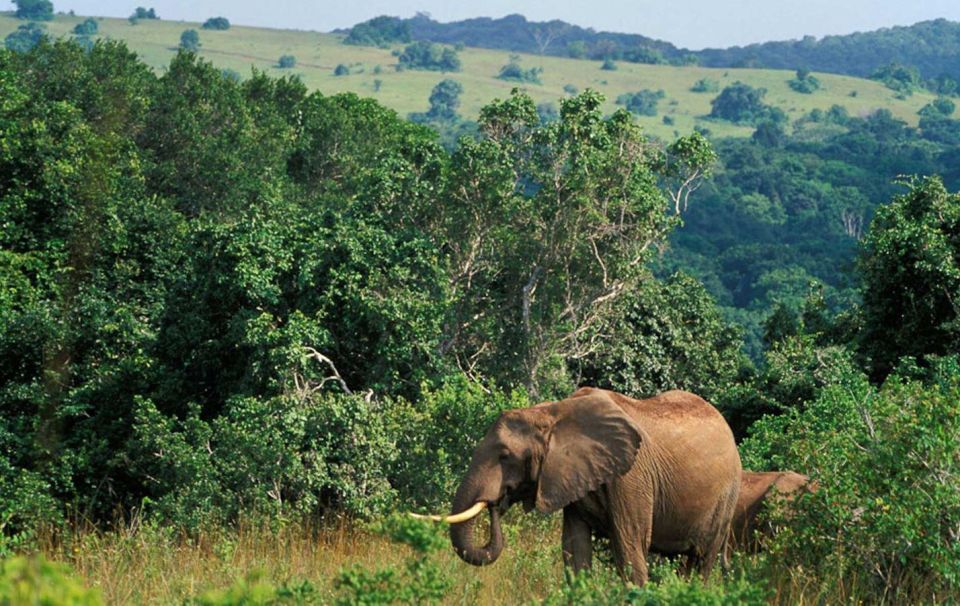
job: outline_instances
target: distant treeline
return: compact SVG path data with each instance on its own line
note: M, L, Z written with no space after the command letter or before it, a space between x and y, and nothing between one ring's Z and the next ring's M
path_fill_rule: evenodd
M597 31L560 21L534 22L516 14L497 19L483 17L448 23L440 23L421 13L411 18L380 17L358 25L350 30L354 44L368 37L376 44L407 41L411 39L505 50L592 59L616 59L641 63L699 64L710 67L757 67L791 69L805 68L816 71L863 76L869 76L886 65L897 63L915 67L926 80L934 80L943 75L960 81L960 63L956 59L960 50L960 24L943 19L861 33L821 38L807 36L800 40L770 42L739 47L690 51L666 42L641 35ZM387 36L371 35L371 30L390 32Z

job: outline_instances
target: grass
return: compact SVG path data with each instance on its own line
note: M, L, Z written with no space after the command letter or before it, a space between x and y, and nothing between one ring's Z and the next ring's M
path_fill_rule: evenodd
M47 559L69 564L86 586L99 588L106 604L180 604L186 599L214 589L228 587L254 573L273 584L298 584L309 580L320 592L323 603L330 602L336 593L333 581L341 569L358 565L370 570L391 566L401 567L412 551L342 520L317 527L307 524L290 524L273 529L266 525L248 523L231 530L208 532L192 537L165 528L136 524L109 532L87 529L63 535L48 534L39 540L39 550ZM507 547L496 564L478 569L461 562L449 548L437 556L441 568L455 583L448 595L448 603L469 604L526 603L540 600L556 587L563 575L559 547L559 515L540 523L506 524Z
M369 571L390 567L401 569L414 552L343 520L318 525L304 523L275 526L246 522L233 528L188 535L167 528L135 522L109 532L89 528L61 533L41 533L36 549L49 560L69 564L84 585L98 589L106 604L180 604L205 593L234 586L243 579L257 578L275 586L298 587L307 580L316 590L319 603L332 603L338 594L333 582L341 571L358 565ZM537 604L563 587L563 572L560 554L560 517L525 516L519 511L510 511L504 523L506 546L497 563L479 568L462 563L447 546L434 556L443 574L454 582L443 604ZM744 580L769 586L769 604L797 606L848 603L947 603L954 603L955 595L935 596L921 579L913 579L911 587L902 587L897 599L879 594L869 578L848 570L824 577L797 567L787 567L766 556L735 555L731 573L716 568L708 584L728 588ZM603 569L603 583L620 583L608 565L609 555L602 551L594 555L594 565ZM663 573L662 562L651 565L655 577Z
M134 26L124 19L98 18L100 38L122 40L148 64L161 72L175 54L181 32L192 27L200 33L201 56L220 67L246 75L254 68L275 75L298 74L309 88L328 94L348 91L375 98L403 115L417 111L426 111L431 88L448 76L464 84L461 114L472 120L491 99L506 96L517 84L496 79L501 66L508 62L508 51L468 48L461 51L462 72L446 74L411 70L396 72L396 59L389 49L343 45L339 34L233 26L227 31L202 30L199 23L145 20ZM617 63L617 71L601 71L600 62L521 54L520 64L525 68L543 67L542 84L523 86L538 102L556 102L565 96L564 85L571 84L580 90L590 87L604 93L608 100L606 109L612 112L617 95L642 89L664 90L667 96L659 102L657 117L637 117L648 133L668 138L689 132L697 125L707 126L716 136L748 136L753 128L704 119L715 93L695 93L688 90L699 78L717 80L721 88L738 80L767 89L766 102L782 108L793 121L815 108L826 110L835 104L845 107L853 116L864 115L882 107L914 126L918 121L917 111L934 97L926 91L903 99L896 99L896 93L877 82L853 77L815 73L823 88L811 94L799 94L788 87L795 72L782 70L682 67ZM52 36L69 36L74 26L86 17L59 15L46 26ZM0 13L0 37L5 37L22 23L9 13ZM281 55L295 55L298 64L292 69L280 69L277 64ZM332 74L338 63L351 67L351 75L337 76ZM666 126L662 121L664 115L670 115L676 123ZM382 81L378 91L374 81Z

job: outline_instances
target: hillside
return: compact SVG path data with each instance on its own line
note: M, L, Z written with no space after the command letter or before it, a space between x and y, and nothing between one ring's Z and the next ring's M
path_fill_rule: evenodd
M165 69L175 54L181 31L192 27L200 31L201 56L221 68L233 70L246 77L254 67L274 75L297 74L309 88L327 93L352 92L373 98L403 114L427 110L427 100L433 85L449 76L463 84L461 115L474 119L481 107L495 97L503 97L518 84L494 78L509 58L505 51L467 47L460 53L463 71L451 74L422 71L396 71L393 49L343 45L342 34L256 28L235 26L226 31L201 30L198 23L163 21L144 21L132 26L126 19L99 19L99 37L122 40L155 70ZM602 71L597 61L520 53L520 63L524 68L543 67L542 85L523 85L538 102L555 102L565 96L564 87L593 88L606 94L608 111L614 110L617 96L642 89L663 90L666 96L658 102L658 115L639 117L640 123L652 134L668 137L691 131L697 124L706 127L716 136L747 136L752 128L704 119L715 93L693 93L689 87L702 78L713 79L722 87L738 80L768 90L765 101L783 109L792 121L817 108L825 110L836 104L845 107L852 116L865 115L879 108L888 108L893 115L915 126L918 121L917 111L932 99L932 95L922 92L900 100L880 83L852 77L817 73L823 88L813 94L798 94L787 86L794 72L783 70L710 68L695 66L652 65L618 62L616 71ZM51 36L67 36L84 17L59 15L46 25ZM23 23L8 13L0 15L0 37L4 37ZM296 68L283 70L276 66L280 55L296 56ZM334 70L339 63L351 67L351 75L335 77ZM664 114L672 117L674 125L663 124Z
M530 22L521 15L510 15L499 19L479 18L441 24L421 14L412 18L399 20L409 31L413 38L453 44L459 42L472 46L563 56L581 55L596 59L608 56L646 63L663 62L684 64L693 61L708 67L741 67L748 66L779 69L805 68L817 71L866 77L881 67L893 62L915 67L925 79L934 79L944 74L960 82L960 63L956 60L960 46L960 24L941 19L865 32L828 36L818 39L809 35L800 40L775 41L738 47L692 51L640 35L585 29L562 21Z

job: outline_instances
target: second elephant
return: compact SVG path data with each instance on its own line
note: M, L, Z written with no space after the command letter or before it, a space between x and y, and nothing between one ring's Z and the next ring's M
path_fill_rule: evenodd
M816 484L805 475L791 471L769 472L754 472L743 470L740 489L731 530L733 548L743 550L754 550L758 547L757 540L757 531L769 535L773 531L763 523L762 516L769 506L778 500L791 501L804 492L812 492L816 490Z

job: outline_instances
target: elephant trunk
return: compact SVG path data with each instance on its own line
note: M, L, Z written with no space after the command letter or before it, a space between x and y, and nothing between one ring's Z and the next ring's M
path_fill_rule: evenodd
M498 507L491 505L488 509L490 516L490 534L488 542L483 547L476 547L474 531L478 516L461 523L451 524L450 529L451 540L458 556L466 562L473 565L480 566L491 564L499 557L504 545L500 524ZM454 507L455 510L463 509Z

